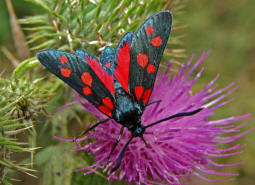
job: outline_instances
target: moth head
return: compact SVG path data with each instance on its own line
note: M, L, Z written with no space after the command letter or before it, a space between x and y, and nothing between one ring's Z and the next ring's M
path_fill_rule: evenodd
M140 136L138 137L142 137L144 133L145 129L145 127L141 124L138 126L133 130L132 131L132 136L136 137Z

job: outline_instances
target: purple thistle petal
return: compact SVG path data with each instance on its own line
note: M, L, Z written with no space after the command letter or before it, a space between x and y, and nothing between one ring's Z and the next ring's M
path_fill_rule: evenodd
M189 177L196 176L201 179L210 182L222 182L234 180L234 178L226 178L219 180L208 179L205 175L211 174L229 176L237 176L238 174L215 170L210 168L218 168L235 166L241 164L240 162L229 164L218 164L212 160L215 158L227 157L243 153L241 149L246 145L237 144L224 148L220 148L220 144L225 143L230 143L242 137L253 130L252 128L240 133L240 129L252 121L251 119L238 125L236 122L246 119L252 114L249 113L217 120L209 120L214 113L214 111L231 102L234 98L225 99L237 89L232 82L224 88L217 90L216 80L219 78L219 74L207 84L203 89L196 93L191 91L194 85L200 77L204 68L202 67L192 80L191 77L210 52L204 52L191 68L190 68L194 55L190 59L186 65L182 65L177 75L171 78L169 75L173 61L171 60L166 71L162 74L157 76L152 94L149 102L161 100L159 103L155 103L147 107L141 118L143 125L147 125L174 114L186 111L193 111L203 106L203 110L198 113L188 117L178 117L161 123L148 128L145 132L144 137L149 146L147 148L140 138L134 138L128 146L119 169L113 173L108 173L108 180L124 180L129 184L167 184L178 185L187 184L184 179L190 183ZM90 132L87 136L75 141L76 151L80 151L84 150L89 151L94 155L95 161L93 165L78 169L76 171L84 171L84 175L92 173L99 168L103 168L109 154L118 136L121 126L113 120L109 120L103 124L99 125L94 132ZM123 134L119 143L109 160L108 164L104 170L106 172L112 169L115 165L120 152L131 135L129 131L125 128ZM75 96L76 101L85 107L86 111L91 113L97 116L99 120L103 119L107 117L78 95ZM80 146L78 141L92 139L91 143ZM73 139L66 139L55 137L61 140L68 141L73 141Z
M201 179L208 182L226 182L235 180L235 178L231 178L218 180L215 180L207 178L196 172L194 172L194 175L199 177Z
M207 154L208 156L213 157L227 157L240 154L244 152L242 151L237 151L239 152L235 152L224 154Z
M63 109L64 109L74 104L80 103L77 101L72 101L74 102L70 102L60 107L53 112L53 114L54 114L62 110Z
M239 116L234 116L222 119L210 121L208 121L208 124L213 125L225 125L230 123L234 123L235 122L243 119L252 115L249 113L244 114Z
M210 51L206 51L208 52L203 52L199 59L198 59L189 72L187 76L189 78L194 71L203 61L210 53Z
M229 164L220 164L208 159L208 164L209 164L216 167L220 168L225 167L229 167L241 165L244 163L241 162Z

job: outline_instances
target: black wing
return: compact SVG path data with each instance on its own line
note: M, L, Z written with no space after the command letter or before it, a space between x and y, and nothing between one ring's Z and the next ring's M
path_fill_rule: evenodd
M162 56L170 34L171 27L172 21L172 17L171 12L167 10L163 10L147 19L140 27L135 33L131 45L130 57L129 78L129 86L130 94L138 101L139 105L144 108L148 102L150 96L153 89L154 84L160 61Z
M88 54L83 59L74 54L62 51L50 49L51 50L45 50L35 53L41 63L51 72L61 79L70 86L74 89L81 95L98 108L98 109L109 117L113 116L112 115L112 111L114 108L114 89L112 92L113 86L113 76L108 76L98 75L101 69L96 67L98 62L97 58L92 56ZM107 85L103 84L106 82Z

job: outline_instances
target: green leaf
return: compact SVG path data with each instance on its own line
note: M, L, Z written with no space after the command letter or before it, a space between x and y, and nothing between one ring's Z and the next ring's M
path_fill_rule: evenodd
M8 102L7 98L6 100L0 101L0 107L1 107L7 103Z
M17 68L13 71L12 78L13 79L17 79L22 77L26 71L37 66L39 63L39 61L34 57L32 58L30 58L24 61L16 67Z
M53 152L53 147L49 147L45 148L42 150L38 152L37 153L35 156L34 161L36 165L40 166L44 164L48 161L50 160L51 156L54 151Z
M43 169L43 178L42 176L43 182L42 180L43 184L44 185L50 185L54 184L53 181L53 177L55 177L51 175L53 175L52 170L53 170L52 168L52 164L50 163L46 163L46 164Z
M12 185L6 178L4 179L0 179L0 182L4 185Z
M66 144L64 145L60 145L52 147L49 147L43 150L36 154L35 159L35 164L40 165L44 165L44 169L43 181L44 185L52 184L57 185L70 185L72 176L73 167L72 163L73 163L72 155L70 152L70 148Z

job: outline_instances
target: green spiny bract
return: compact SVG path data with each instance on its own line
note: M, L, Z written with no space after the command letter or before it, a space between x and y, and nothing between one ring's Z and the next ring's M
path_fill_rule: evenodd
M30 33L28 37L28 43L31 50L36 51L49 48L72 51L78 48L83 48L94 55L98 56L100 51L106 46L110 46L115 47L122 36L128 31L135 32L137 29L146 18L162 9L172 9L174 14L174 21L173 28L174 32L180 28L176 19L179 13L181 13L182 7L178 0L166 1L157 0L155 1L145 1L137 0L133 1L125 0L116 1L108 0L103 1L95 0L69 0L65 1L49 0L28 0L37 5L47 12L46 14L38 15L25 18L19 20L21 24L26 25L26 30ZM181 44L180 37L173 33L165 52L165 56L171 56L175 58L179 58L184 56L182 49L179 49Z
M42 84L42 79L38 79L31 82L25 77L24 78L14 79L5 79L1 78L2 85L1 83L0 101L5 102L6 102L6 105L16 101L15 105L11 108L8 112L13 119L17 119L21 118L26 120L30 119L34 119L36 115L44 109L46 105L46 95L48 95L45 90L41 89L40 88L40 84Z

